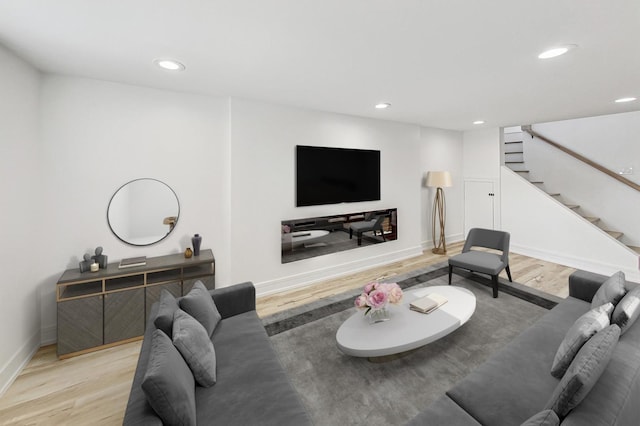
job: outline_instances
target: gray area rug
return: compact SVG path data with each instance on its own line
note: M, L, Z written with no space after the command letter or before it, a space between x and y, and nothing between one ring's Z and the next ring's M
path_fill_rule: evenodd
M352 307L344 308L335 313L323 312L323 307L345 300L344 295L276 315L265 319L265 325L269 330L270 324L289 323L285 329L275 326L271 340L288 375L300 395L316 425L398 425L406 423L476 367L542 316L548 309L501 291L498 299L492 299L490 288L464 276L454 275L453 284L466 288L474 293L477 299L475 313L467 323L446 337L386 363L372 363L364 358L357 358L342 354L336 347L335 335L340 325L358 310ZM442 273L442 267L427 268L419 274L427 277L427 281L410 285L411 290L426 286L447 285L447 275ZM415 277L398 276L384 281L401 282ZM297 318L291 328L291 318ZM349 301L353 302L351 294L347 294ZM353 297L360 291L354 290Z

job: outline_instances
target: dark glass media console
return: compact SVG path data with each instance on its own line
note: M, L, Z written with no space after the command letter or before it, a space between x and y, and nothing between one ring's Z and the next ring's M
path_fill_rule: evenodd
M337 215L288 220L281 221L281 260L283 264L310 258L396 240L397 236L397 209L390 209L359 212Z

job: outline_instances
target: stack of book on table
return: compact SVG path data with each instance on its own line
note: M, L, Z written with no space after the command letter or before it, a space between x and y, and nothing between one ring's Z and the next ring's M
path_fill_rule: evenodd
M435 293L431 293L416 300L410 303L410 309L418 312L427 314L435 310L447 302L448 300L447 298L439 294Z

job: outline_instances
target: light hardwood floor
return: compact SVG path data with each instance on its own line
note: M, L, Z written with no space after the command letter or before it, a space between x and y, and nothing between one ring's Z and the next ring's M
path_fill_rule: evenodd
M64 360L57 360L54 345L41 348L0 400L0 425L118 425L122 422L141 343L136 342ZM428 265L444 262L447 257L426 251L423 255L388 265L373 268L346 276L321 282L309 287L258 298L257 309L259 316L264 316L354 288L361 287L367 282L379 279L392 280L394 276ZM575 269L515 254L510 254L510 262L513 279L518 282L561 297L568 296L567 278ZM462 248L462 242L448 246L448 256L459 253Z

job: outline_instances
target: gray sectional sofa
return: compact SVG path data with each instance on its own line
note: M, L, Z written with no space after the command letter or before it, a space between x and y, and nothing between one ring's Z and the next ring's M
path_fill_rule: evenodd
M292 424L301 425L312 424L305 408L280 363L262 324L255 311L255 288L250 282L209 291L222 318L211 337L214 346L217 366L217 382L210 387L195 386L195 398L197 425L217 424L224 425L285 425ZM152 337L156 329L154 321L158 313L158 304L154 304L149 318L131 390L123 425L163 425L161 420L148 402L142 387L152 349Z
M410 422L411 425L486 426L513 426L520 425L545 408L560 381L549 373L558 348L575 321L591 309L591 300L607 277L577 270L569 279L570 296L553 308L534 324L457 384ZM562 425L598 426L602 425L631 426L640 425L640 321L636 321L621 335L604 370L584 399L564 417L560 419ZM623 281L628 291L637 285ZM548 423L534 422L525 424L558 424L552 421Z

